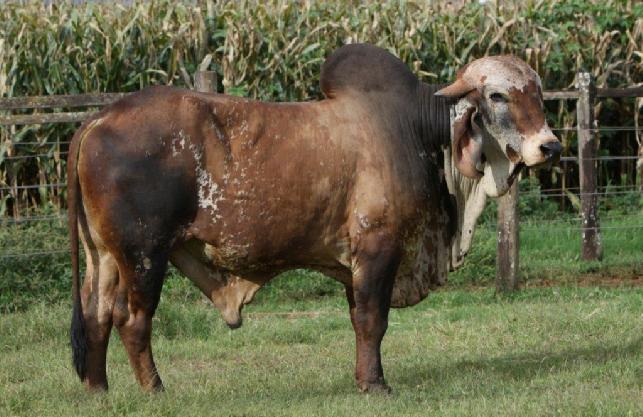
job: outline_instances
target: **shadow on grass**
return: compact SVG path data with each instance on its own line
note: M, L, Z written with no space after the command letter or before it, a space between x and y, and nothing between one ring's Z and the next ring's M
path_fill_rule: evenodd
M471 391L465 394L480 393L487 394L494 389L488 385L502 384L504 380L513 383L517 381L528 381L544 374L555 374L581 367L604 364L617 359L640 357L643 350L643 337L639 337L624 345L597 345L580 349L572 349L560 352L545 351L520 354L512 354L495 357L482 357L472 360L462 360L442 366L432 366L429 359L425 366L415 364L406 366L403 370L398 370L397 374L402 376L395 381L390 381L399 386L406 386L413 387L424 383L433 387L442 387L459 384L463 379L471 387ZM484 384L487 380L491 384Z

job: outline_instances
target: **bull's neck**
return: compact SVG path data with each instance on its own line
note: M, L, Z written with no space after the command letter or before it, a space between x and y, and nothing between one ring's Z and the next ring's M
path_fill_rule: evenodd
M450 194L454 196L457 206L457 225L451 248L451 267L456 269L462 262L462 258L469 250L474 232L476 222L484 207L486 200L486 194L482 188L479 180L473 180L462 175L453 164L451 148L450 104L448 100L433 95L442 85L431 85L422 83L419 90L420 124L419 130L426 150L436 156L435 162L442 173Z
M450 145L450 109L449 102L444 98L434 96L434 93L440 89L443 85L437 85L420 83L418 90L418 108L419 112L417 119L419 124L418 129L426 151L430 154L435 153L440 154L442 147Z

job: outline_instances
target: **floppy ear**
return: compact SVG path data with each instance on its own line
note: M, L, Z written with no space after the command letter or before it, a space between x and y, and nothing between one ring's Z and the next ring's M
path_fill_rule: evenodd
M459 98L464 96L476 87L472 87L467 83L459 76L453 83L449 85L434 93L435 96L439 96L453 98Z
M472 104L466 99L462 99L456 106L456 117L453 123L452 153L454 161L456 167L464 176L475 179L480 178L483 174L477 170L477 165L481 161L482 153L482 134L474 119L478 111L476 106ZM464 109L460 106L466 106Z

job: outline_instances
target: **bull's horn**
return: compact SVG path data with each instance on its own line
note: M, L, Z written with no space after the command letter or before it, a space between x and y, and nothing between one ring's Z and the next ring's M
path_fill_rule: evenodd
M436 96L440 96L454 98L459 98L464 96L468 93L474 89L461 78L457 78L456 81L433 94Z

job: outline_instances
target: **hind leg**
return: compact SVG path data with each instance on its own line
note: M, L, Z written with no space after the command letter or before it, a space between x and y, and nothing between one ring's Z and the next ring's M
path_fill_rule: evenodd
M83 317L85 325L87 349L85 360L85 369L84 382L89 389L107 389L108 385L106 373L106 354L112 326L112 315L118 280L118 269L115 259L102 244L99 238L87 239L88 234L84 233L83 240L87 261L86 277L81 292L81 297L83 308Z
M114 323L118 330L122 341L127 351L130 363L133 368L139 385L144 389L150 391L158 391L163 390L163 385L154 363L151 344L152 319L159 301L160 294L167 265L167 254L143 256L136 263L128 262L119 262L119 270L120 278L114 313Z

